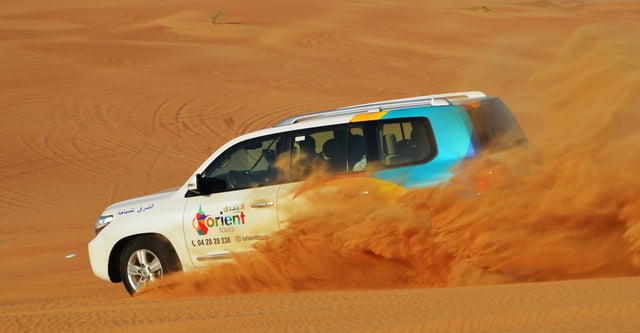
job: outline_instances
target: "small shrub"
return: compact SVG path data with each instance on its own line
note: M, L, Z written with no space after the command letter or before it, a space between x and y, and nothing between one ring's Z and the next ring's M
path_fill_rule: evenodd
M492 11L486 6L474 6L466 9L466 11L470 12L483 13L487 13Z
M219 24L221 19L223 15L224 14L222 10L217 10L215 13L209 16L210 21L214 24Z

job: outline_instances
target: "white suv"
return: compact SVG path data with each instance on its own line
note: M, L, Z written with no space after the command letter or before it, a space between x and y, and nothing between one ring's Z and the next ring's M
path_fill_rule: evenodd
M336 177L353 173L404 188L431 186L449 180L453 167L487 149L500 151L526 144L526 138L510 112L499 98L486 96L480 92L459 92L416 97L359 105L292 117L269 128L243 135L228 142L211 155L182 186L168 191L121 202L108 206L95 223L96 236L89 244L89 253L92 270L98 277L111 282L122 282L131 296L141 290L148 281L156 280L168 273L199 268L222 259L229 259L232 253L250 251L254 242L265 239L286 225L287 216L281 207L296 199L296 189L314 170L321 169Z

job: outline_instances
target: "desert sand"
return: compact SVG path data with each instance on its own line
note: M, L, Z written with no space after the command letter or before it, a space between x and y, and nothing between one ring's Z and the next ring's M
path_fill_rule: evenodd
M640 146L640 4L636 1L472 1L418 0L396 1L270 1L26 0L5 2L0 16L0 259L0 331L15 332L211 332L636 332L640 326ZM501 97L510 106L538 154L534 173L513 188L475 200L465 200L446 188L414 191L385 207L361 207L349 202L303 216L271 242L259 245L260 256L198 274L180 274L132 299L121 285L98 280L91 272L87 252L96 216L114 202L180 185L209 154L233 136L270 126L291 115L372 101L462 90L479 90Z

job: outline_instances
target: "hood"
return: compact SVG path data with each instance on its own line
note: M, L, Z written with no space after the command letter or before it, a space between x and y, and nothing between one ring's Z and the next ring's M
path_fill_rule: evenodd
M179 187L176 187L162 191L157 193L139 197L115 203L106 208L104 215L124 216L125 215L145 212L154 209L158 203L175 194Z

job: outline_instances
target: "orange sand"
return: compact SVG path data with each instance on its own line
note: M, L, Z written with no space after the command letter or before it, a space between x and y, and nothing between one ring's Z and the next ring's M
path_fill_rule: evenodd
M0 331L94 331L381 332L635 332L640 325L640 179L636 171L640 162L640 40L640 4L635 1L447 1L443 0L375 1L161 1L25 0L4 4L0 20L0 185L3 194L0 198ZM511 188L477 200L460 199L454 186L412 192L385 206L350 201L320 212L314 207L271 241L260 245L258 255L199 274L177 274L158 287L132 300L120 284L110 284L92 276L85 246L92 237L95 217L110 203L181 184L214 149L236 135L265 127L291 115L371 101L461 90L481 90L501 97L513 110L537 151L534 175ZM220 10L223 14L214 25L210 17ZM406 218L391 224L400 211Z

